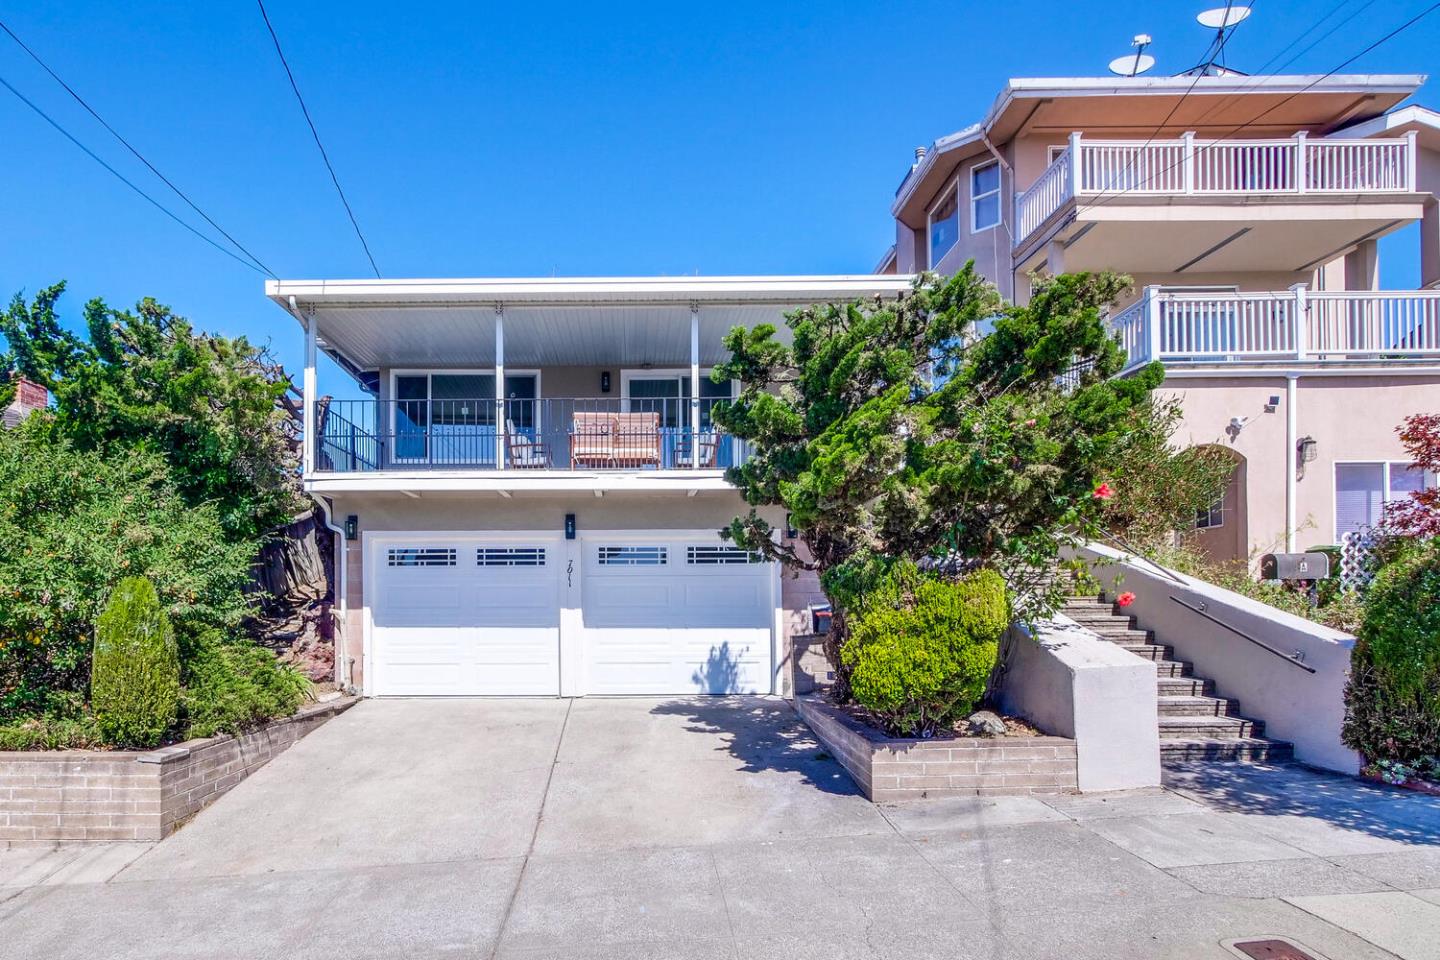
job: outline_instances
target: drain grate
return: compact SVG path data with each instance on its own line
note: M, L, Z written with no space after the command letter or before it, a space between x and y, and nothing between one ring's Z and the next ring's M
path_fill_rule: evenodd
M1231 946L1245 956L1257 960L1316 960L1318 959L1288 941L1277 939L1267 939L1263 940L1241 941L1232 942Z

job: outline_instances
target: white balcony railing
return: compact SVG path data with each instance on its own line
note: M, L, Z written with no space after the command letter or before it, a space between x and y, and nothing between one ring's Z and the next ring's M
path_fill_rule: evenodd
M1440 291L1353 291L1313 292L1301 284L1287 291L1213 294L1167 292L1157 287L1147 287L1141 299L1112 318L1110 322L1128 356L1127 369L1158 359L1166 364L1277 360L1324 361L1440 358Z
M1291 139L1201 141L1189 134L1177 140L1133 141L1088 140L1072 133L1068 147L1015 202L1015 245L1022 243L1071 199L1112 195L1153 196L1232 196L1385 193L1403 193L1415 190L1416 142L1413 134L1404 138L1359 140L1311 139L1302 133Z

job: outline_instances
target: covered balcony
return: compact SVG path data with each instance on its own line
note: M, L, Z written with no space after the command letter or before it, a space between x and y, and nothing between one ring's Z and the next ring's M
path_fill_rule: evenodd
M1067 144L1032 185L1015 198L1014 243L1017 264L1033 266L1059 257L1065 270L1098 269L1120 265L1130 273L1162 274L1187 272L1304 271L1335 257L1357 243L1377 237L1423 216L1423 197L1417 193L1416 136L1351 140L1298 135L1285 139L1201 140L1191 133L1177 139L1093 140L1072 132Z
M1111 323L1128 355L1127 370L1158 359L1169 367L1245 363L1354 364L1358 362L1434 361L1440 358L1440 291L1313 291L1298 285L1286 291L1219 293L1169 292L1159 287L1147 287L1139 300L1114 316Z
M301 322L307 337L305 480L311 490L584 489L722 489L724 470L745 462L747 447L718 427L716 412L734 397L736 384L711 380L713 366L730 358L723 338L734 327L773 324L786 339L785 313L811 304L901 296L910 289L909 276L717 277L419 281L271 281L268 292ZM363 388L319 385L316 359L324 350Z

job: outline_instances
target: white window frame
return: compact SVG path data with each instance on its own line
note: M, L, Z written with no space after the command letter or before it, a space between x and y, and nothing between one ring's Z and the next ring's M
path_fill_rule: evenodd
M936 198L926 210L926 256L927 268L932 270L959 244L959 187L960 179L957 175L938 193ZM955 241L946 250L941 252L938 258L934 254L932 233L935 219L934 214L953 195L956 202L956 210L955 214L956 234Z
M1385 459L1347 459L1333 461L1330 490L1332 497L1332 537L1338 543L1341 536L1338 512L1338 469L1343 465L1382 466L1382 508L1392 502L1399 502L1402 498L1391 498L1391 469L1397 464L1408 468L1413 465L1412 461ZM1422 473L1422 489L1431 489L1439 485L1435 472L1425 469Z
M993 160L975 164L968 169L969 185L970 226L972 234L982 233L997 228L1003 223L1004 215L1003 204L999 199L1003 189L1003 170L999 170L999 160ZM982 227L977 226L975 217L978 201L992 196L997 197L997 218L995 223ZM991 167L997 167L997 185L995 190L978 195L974 193L975 180L976 174Z
M1054 144L1047 146L1047 160L1046 169L1053 165L1068 148L1068 143Z
M1226 511L1224 505L1224 495L1204 510L1197 511L1194 529L1199 530L1212 530L1224 527ZM1200 520L1203 513L1206 522L1202 524Z
M399 403L397 385L398 378L404 376L427 376L427 403L432 402L433 375L497 375L496 367L486 368L393 368L389 371L388 388L388 434L391 439L392 446L389 462L397 464L424 463L431 462L430 458L402 458L394 456L393 443L397 434L396 415ZM541 369L513 369L506 367L504 376L534 376L536 384L536 401L543 398ZM540 432L543 405L537 405L535 431ZM474 399L494 401L495 397ZM497 433L504 425L497 422Z

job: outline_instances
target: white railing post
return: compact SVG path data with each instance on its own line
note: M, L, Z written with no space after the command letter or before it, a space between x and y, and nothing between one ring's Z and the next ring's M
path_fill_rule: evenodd
M1289 288L1294 297L1292 308L1294 312L1293 327L1293 347L1296 358L1302 360L1306 358L1308 351L1308 289L1306 283L1296 283Z
M498 302L495 305L495 382L496 470L504 470L506 466L506 439L505 378L504 339L504 319L503 304Z
M701 421L699 368L699 309L697 301L690 304L690 366L691 390L689 418L690 424L690 445L692 457L691 468L699 469L701 464L700 425Z
M1159 359L1162 345L1161 340L1161 316L1160 287L1155 285L1144 287L1144 294L1147 340L1146 361Z
M1195 187L1195 131L1188 131L1183 134L1183 190L1186 195L1194 194Z
M1295 164L1296 192L1303 193L1307 192L1307 167L1306 163L1307 143L1307 132L1302 130L1297 133L1294 138L1296 151Z
M1081 133L1077 131L1070 133L1068 141L1069 161L1069 182L1067 186L1071 197L1079 197L1081 190L1082 179Z
M303 424L302 475L308 475L315 470L317 444L316 439L317 420L316 415L317 370L317 331L314 307L307 309L305 316L305 348L302 386L303 392Z
M1404 190L1408 192L1418 192L1417 167L1417 131L1411 130L1406 133L1406 143L1405 170L1406 182L1402 185Z

